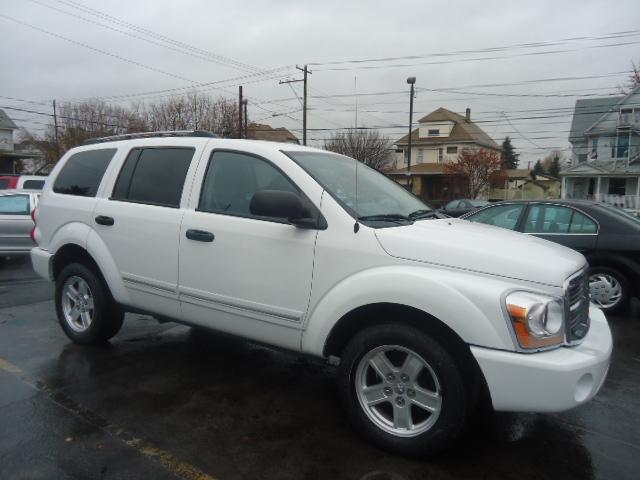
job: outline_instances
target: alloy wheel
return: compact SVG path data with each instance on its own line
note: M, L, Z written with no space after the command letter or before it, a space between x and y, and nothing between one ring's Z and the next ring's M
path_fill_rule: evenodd
M358 364L355 376L356 395L363 410L371 421L382 430L395 436L412 437L423 433L431 428L439 417L442 406L442 394L439 380L430 365L417 353L405 347L394 345L385 345L373 349L365 354Z
M82 278L78 276L71 276L65 282L62 289L62 309L65 321L75 332L84 332L89 328L93 320L94 314L94 298L87 282Z

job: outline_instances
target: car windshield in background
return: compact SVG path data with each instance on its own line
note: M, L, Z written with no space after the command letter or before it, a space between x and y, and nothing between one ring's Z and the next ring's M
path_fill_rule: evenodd
M469 201L472 206L477 208L486 206L490 204L488 201L478 200L469 200Z
M313 177L352 215L362 221L373 226L410 223L415 220L426 218L441 218L430 207L408 192L400 185L377 171L351 158L333 153L307 152L284 152L309 173Z

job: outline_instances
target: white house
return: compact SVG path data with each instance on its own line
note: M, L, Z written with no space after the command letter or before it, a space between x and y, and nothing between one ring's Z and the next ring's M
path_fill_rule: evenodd
M599 98L576 101L569 140L572 146L572 165L561 172L563 198L591 199L631 209L640 209L640 87L637 87L625 96Z

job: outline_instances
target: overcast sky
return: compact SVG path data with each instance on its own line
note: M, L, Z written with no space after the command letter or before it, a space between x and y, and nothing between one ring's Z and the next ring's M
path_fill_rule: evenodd
M637 0L615 1L412 1L252 1L2 0L0 23L3 39L0 43L0 96L33 101L65 100L149 93L136 99L153 100L153 91L194 87L215 95L237 96L237 85L242 83L249 101L249 119L291 128L301 138L300 83L279 86L278 80L300 78L295 64L311 63L309 126L309 136L317 144L334 129L355 126L358 103L357 126L379 127L394 140L405 134L408 121L408 75L417 76L416 119L441 106L462 113L469 106L474 120L500 144L505 135L511 136L525 166L555 148L566 148L572 107L578 95L599 96L617 94L632 60L640 61L640 6ZM41 130L48 117L7 109L7 114L35 133ZM48 106L0 97L0 106L47 112ZM397 60L343 63L333 62L414 56ZM552 80L563 77L599 77L568 80ZM432 55L472 50L479 51L452 55ZM129 97L110 100L125 104L131 101ZM517 47L530 42L543 45Z

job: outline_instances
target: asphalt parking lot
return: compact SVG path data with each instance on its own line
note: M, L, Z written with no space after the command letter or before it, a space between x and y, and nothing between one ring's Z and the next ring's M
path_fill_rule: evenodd
M600 394L591 402L573 411L554 415L524 414L497 414L488 425L470 430L449 453L433 459L415 460L396 457L377 450L353 432L339 404L332 367L310 359L175 324L160 324L145 316L129 315L121 332L107 346L82 348L69 342L57 324L53 308L51 284L36 279L26 258L0 259L0 479L169 479L353 479L374 480L429 479L637 479L640 464L640 321L636 312L625 318L610 318L616 347L609 376Z

